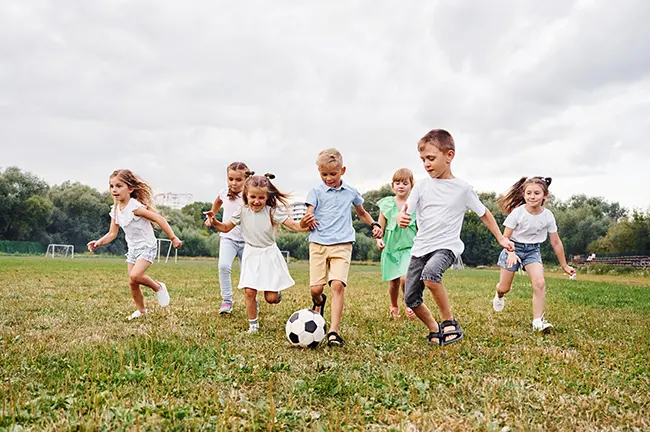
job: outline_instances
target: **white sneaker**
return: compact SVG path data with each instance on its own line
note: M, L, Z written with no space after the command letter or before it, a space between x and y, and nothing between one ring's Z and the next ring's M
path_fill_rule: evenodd
M503 311L505 304L505 298L503 297L499 298L498 294L495 293L495 295L492 302L494 311L499 312Z
M248 328L247 334L256 334L259 330L259 326L252 326Z
M553 325L545 320L543 316L541 318L535 319L534 319L532 323L532 327L533 331L537 332L548 333L550 332L553 326Z
M138 310L136 310L129 318L128 316L128 320L131 320L139 318L147 314L147 310L145 308L145 312L143 313Z
M158 282L161 288L156 292L156 296L159 304L162 307L166 307L169 305L170 301L170 297L169 295L165 284L159 281Z
M231 314L233 309L233 307L232 303L227 302L223 301L221 305L219 310L219 314Z

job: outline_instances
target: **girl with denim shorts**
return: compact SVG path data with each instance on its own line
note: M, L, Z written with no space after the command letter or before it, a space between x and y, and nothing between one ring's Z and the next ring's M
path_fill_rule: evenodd
M553 249L564 272L570 275L575 275L575 270L567 264L562 243L559 236L555 219L551 211L545 208L544 204L549 194L548 187L553 179L549 177L522 177L518 182L514 184L504 196L499 199L498 203L501 210L508 215L504 223L505 228L504 235L512 240L516 246L514 252L509 252L504 249L499 256L498 265L501 269L499 282L496 286L496 293L493 299L493 309L497 312L501 312L505 307L504 295L510 291L515 272L521 267L525 270L530 277L533 288L533 318L532 327L534 331L547 332L554 326L544 319L545 302L546 298L544 272L540 251L540 244L545 241L548 235Z
M129 285L137 310L130 316L129 320L143 316L147 313L140 285L148 286L155 292L160 306L165 307L169 305L170 299L165 284L154 280L144 273L153 262L157 253L157 243L151 222L156 222L170 239L174 248L182 246L182 241L176 236L166 220L152 209L152 191L149 185L135 175L129 170L116 170L111 175L109 181L110 191L114 200L114 205L110 208L111 223L109 232L98 240L90 241L87 246L90 252L103 245L107 245L115 239L121 226L125 233L128 249L126 262L128 266Z

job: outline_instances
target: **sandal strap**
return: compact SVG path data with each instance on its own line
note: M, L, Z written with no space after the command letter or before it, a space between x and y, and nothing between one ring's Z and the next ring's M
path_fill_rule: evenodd
M439 324L440 332L446 336L457 335L462 335L462 330L457 320L453 319L451 320L446 320L442 322ZM453 326L454 328L453 330L449 331L445 331L444 329L449 326Z
M344 341L337 332L332 331L327 334L327 341L328 345L332 345L341 346L345 343Z

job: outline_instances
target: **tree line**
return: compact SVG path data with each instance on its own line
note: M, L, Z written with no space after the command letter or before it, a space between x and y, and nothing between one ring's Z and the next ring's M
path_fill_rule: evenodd
M78 182L65 182L59 185L50 186L35 175L15 167L0 170L0 240L71 244L79 251L83 251L87 242L100 237L107 231L110 223L109 210L113 200L108 191L102 192ZM565 201L550 197L547 207L554 212L567 255L591 253L629 253L650 251L650 212L626 209L616 202L609 202L602 198L575 195ZM203 211L210 210L211 202L194 202L180 209L161 207L156 208L167 220L184 243L178 255L191 256L217 256L219 237L217 232L203 225ZM476 214L468 212L464 221L461 237L466 246L462 259L466 265L488 265L496 263L500 249L496 241L485 228ZM353 253L353 260L379 261L380 256L368 227L353 213L353 223L357 233ZM308 259L308 246L305 233L293 233L280 228L278 243L279 249L288 251L295 259ZM377 200L394 194L388 184L364 194L365 207L374 218L378 218ZM500 226L506 217L497 208L497 193L479 193L482 202L492 211ZM99 249L101 253L119 254L127 251L122 231L111 245ZM554 262L555 256L547 241L542 248L544 261ZM155 224L157 237L165 237Z

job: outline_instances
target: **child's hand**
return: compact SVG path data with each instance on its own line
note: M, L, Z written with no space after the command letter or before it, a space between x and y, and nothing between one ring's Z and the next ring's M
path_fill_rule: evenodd
M212 223L213 218L214 220L215 214L212 210L208 210L210 211L204 211L203 214L206 215L205 226L209 228L209 227L213 226Z
M405 228L409 226L411 222L411 218L406 212L409 204L405 204L401 211L400 211L396 217L396 221L398 226L401 228Z
M95 249L99 247L98 240L94 240L87 243L87 247L90 252L93 252Z
M211 219L210 217L206 217L205 221L204 222L205 227L208 228L212 226Z
M173 237L175 238L171 239L173 247L177 249L181 247L182 245L182 241L177 237Z
M506 267L510 268L510 267L514 266L518 261L520 265L521 263L522 265L520 258L513 252L508 252L507 254Z
M315 219L315 215L312 213L308 213L300 220L300 224L301 228L308 228L311 230L315 229L317 225L317 223Z
M385 244L383 240L384 239L377 239L376 241L378 250L381 251L385 248Z
M570 266L568 265L566 265L562 267L564 272L570 276L572 276L576 274L576 270Z
M375 225L374 225L372 230L372 234L373 238L377 239L381 239L383 236L383 231L379 226Z
M505 249L509 252L514 252L514 243L511 241L506 237L502 235L498 240L499 244Z

